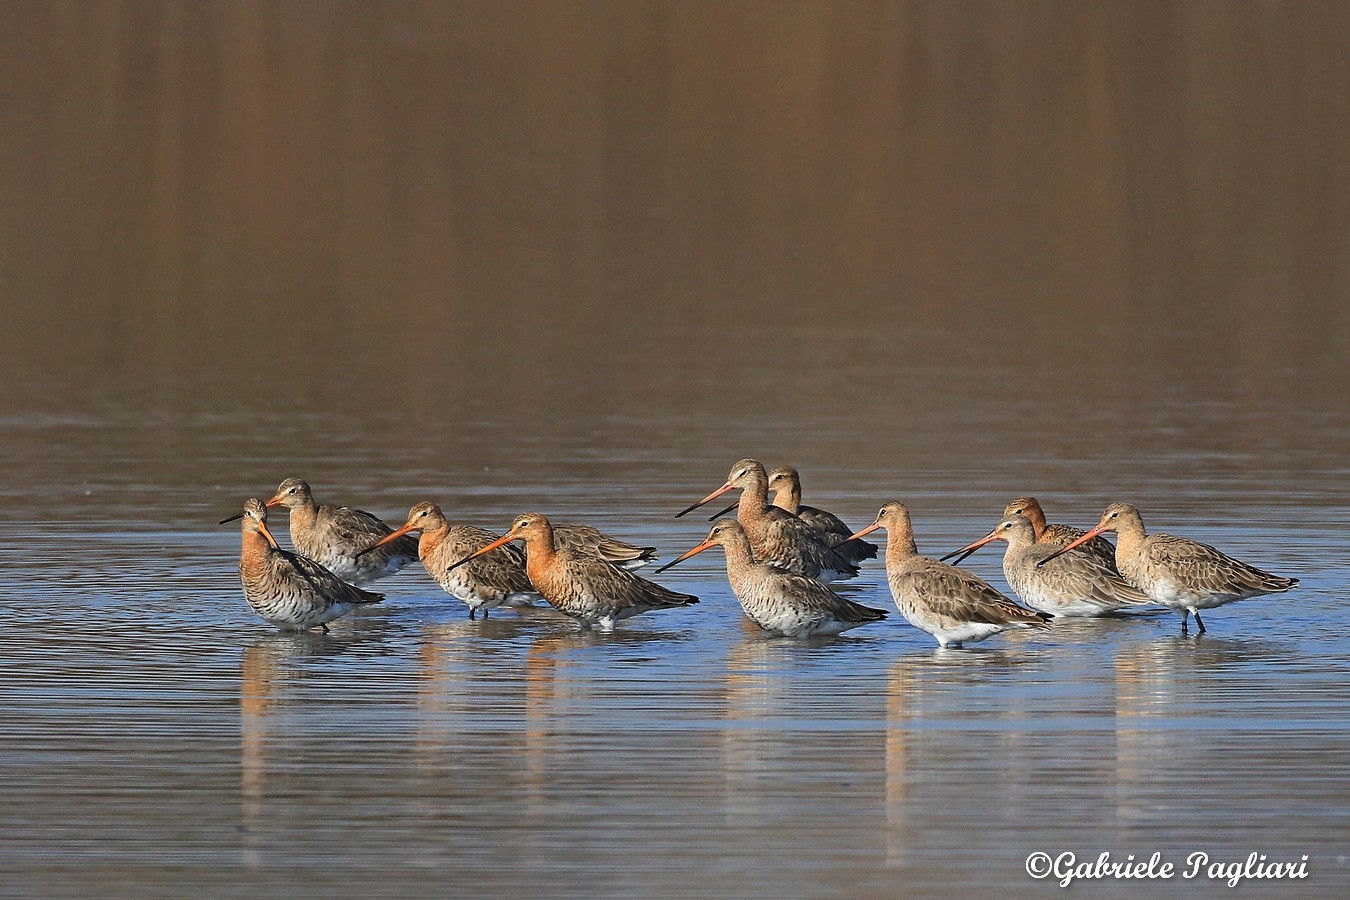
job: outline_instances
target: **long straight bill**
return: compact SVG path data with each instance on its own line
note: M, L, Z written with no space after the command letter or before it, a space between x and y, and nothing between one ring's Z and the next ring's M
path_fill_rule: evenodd
M1099 525L1064 547L1058 550L1041 560L1037 564L1037 568L1042 567L1052 560L1074 549L1107 530L1103 525Z
M278 542L275 539L268 529L265 523L259 521L258 526L261 533L269 543L273 549L280 549Z
M405 523L405 525L382 538L378 541L365 549L358 552L354 557L358 558L378 548L387 544L411 531L415 530L415 526L411 523Z
M676 514L676 518L681 517L733 489L733 486L729 481L718 489L701 500L693 504Z
M685 560L714 546L716 542L710 541L705 541L691 549L676 559L667 564L662 566L656 570L654 574L662 572Z
M945 562L953 557L957 557L952 565L958 564L977 550L996 539L996 532L992 532L983 538L978 540L940 558L939 562Z
M863 537L881 528L881 522L874 522L873 524L857 532L839 543L836 548L841 546L846 543Z
M452 570L466 563L479 556L481 556L504 545L517 537L516 533L512 530L505 535L489 544L447 567L447 571Z

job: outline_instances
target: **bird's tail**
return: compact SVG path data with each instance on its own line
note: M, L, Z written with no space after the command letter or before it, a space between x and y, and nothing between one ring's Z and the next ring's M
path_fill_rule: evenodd
M840 618L847 622L854 623L861 623L884 620L890 615L887 610L873 608L851 601L846 601L841 612Z
M353 586L353 595L351 602L358 605L363 605L377 603L383 601L386 595L380 593L372 592Z

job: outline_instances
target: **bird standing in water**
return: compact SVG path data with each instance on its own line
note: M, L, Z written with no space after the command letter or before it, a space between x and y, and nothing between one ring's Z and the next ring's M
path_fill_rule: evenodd
M898 501L889 501L881 507L875 522L853 536L860 537L884 527L888 532L885 560L889 585L898 608L911 624L933 636L942 648L958 648L968 642L978 642L1008 629L1042 627L1049 616L1022 608L972 573L920 555L914 540L908 509Z
M1188 617L1194 614L1200 634L1206 630L1199 611L1262 595L1287 591L1299 583L1297 579L1273 575L1227 555L1207 544L1161 533L1147 534L1138 509L1133 504L1116 502L1107 507L1097 525L1078 539L1039 563L1042 567L1060 555L1107 531L1117 533L1116 561L1122 576L1160 605L1176 610L1182 617L1182 634L1188 633Z
M392 529L372 513L349 507L315 503L309 483L299 478L288 478L281 483L273 497L266 501L265 507L285 506L289 511L289 529L292 541L298 553L322 564L338 577L351 584L364 585L396 572L418 558L417 540L409 536L387 544L375 553L361 554L373 544L390 534ZM237 515L224 520L220 524L235 520Z
M574 619L585 630L597 625L609 631L618 621L649 611L687 606L699 602L696 596L678 593L641 577L628 570L555 541L552 525L546 516L538 513L528 513L517 517L505 535L453 564L450 568L455 569L514 540L524 540L527 573L536 590L556 609Z
M807 576L789 572L753 559L749 540L739 523L730 519L722 519L714 523L705 541L657 571L661 571L719 544L724 548L728 579L736 597L746 615L762 629L772 634L798 638L832 635L886 618L885 611L864 606L840 596L824 584Z
M524 554L516 547L502 546L494 553L474 559L465 565L452 568L452 564L496 541L500 535L471 525L450 525L438 505L424 501L412 507L406 523L357 556L370 552L411 532L419 531L418 553L425 570L445 591L468 606L470 620L480 611L486 619L490 610L502 606L528 606L540 596L531 583L526 571Z
M259 499L249 499L244 506L241 529L242 542L239 570L245 596L251 607L265 620L285 630L307 630L317 626L327 633L327 623L346 614L356 607L381 601L385 595L366 591L343 581L314 560L281 549L266 527L266 507Z
M734 489L742 490L737 509L737 519L749 538L755 560L823 581L839 580L856 577L860 570L827 542L824 534L789 512L769 504L767 498L767 472L758 460L742 459L733 466L726 482L711 494L677 514L677 518Z
M1035 542L1053 550L1066 546L1084 535L1084 530L1063 524L1048 524L1043 510L1037 498L1027 496L1015 499L1006 506L1003 513L1004 519L1020 513L1033 524ZM1115 547L1105 537L1097 536L1075 548L1077 553L1093 555L1116 575L1120 574L1116 566ZM964 557L956 559L955 564L959 564Z
M1043 568L1038 566L1039 562L1058 551L1053 545L1036 541L1034 527L1031 521L1019 513L1008 515L985 537L941 558L943 562L954 556L962 558L985 544L998 540L1007 541L1003 564L1005 578L1027 607L1058 617L1093 617L1109 615L1120 610L1155 605L1147 595L1128 583L1092 553L1066 553Z

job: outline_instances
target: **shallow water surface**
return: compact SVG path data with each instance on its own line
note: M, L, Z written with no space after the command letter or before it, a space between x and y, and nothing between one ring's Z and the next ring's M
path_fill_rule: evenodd
M10 884L57 893L195 885L231 893L248 884L306 895L349 893L800 894L1048 890L1022 872L1029 852L1208 854L1217 859L1309 857L1309 878L1277 889L1325 895L1348 883L1350 658L1342 626L1347 598L1342 501L1309 486L1344 483L1340 419L1275 404L1262 431L1275 450L1253 455L1249 439L1212 451L1198 410L1153 409L1138 474L1121 474L1111 448L1085 440L1072 458L1047 457L1013 439L1028 422L1072 446L1082 426L1038 406L1004 426L973 393L911 405L904 461L870 437L893 426L883 398L859 394L853 416L817 418L814 430L755 417L750 396L703 411L674 397L635 420L602 411L535 418L525 433L508 398L485 406L467 423L428 415L295 416L285 408L230 411L224 396L182 396L183 414L149 426L157 411L129 398L64 396L62 416L7 419L8 507L25 522L2 537L11 590L0 638L4 866ZM719 484L732 460L749 451L802 466L807 497L860 527L891 494L912 505L921 549L939 555L987 531L1007 498L1041 486L1050 518L1089 526L1111 490L1138 501L1150 526L1195 536L1304 582L1295 592L1212 611L1206 636L1181 637L1175 615L1058 623L1042 634L1013 634L961 651L943 651L896 615L878 562L840 590L893 612L889 621L814 643L766 639L742 622L715 551L660 576L704 598L700 606L635 618L611 634L582 634L547 608L471 622L416 566L381 583L389 599L335 623L331 634L279 634L252 616L237 586L237 531L213 523L290 474L308 475L319 499L356 502L394 521L417 499L439 499L453 518L502 529L526 507L593 522L672 557L702 539L707 521L671 514ZM332 452L315 447L377 431L381 444ZM984 550L968 564L1002 586L997 553ZM783 372L777 384L810 399L809 375ZM1126 415L1108 394L1094 411ZM854 336L860 360L875 339Z

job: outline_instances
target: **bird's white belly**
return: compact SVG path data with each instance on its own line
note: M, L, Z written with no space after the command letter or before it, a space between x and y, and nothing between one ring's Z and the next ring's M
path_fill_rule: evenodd
M786 611L775 614L765 615L750 615L763 630L786 636L801 638L819 634L838 633L825 630L825 623L818 617L791 611Z
M902 614L910 624L931 635L943 644L952 643L978 642L1002 631L1004 626L995 624L976 622L959 622L945 617L933 615L921 606L907 602L898 605Z

